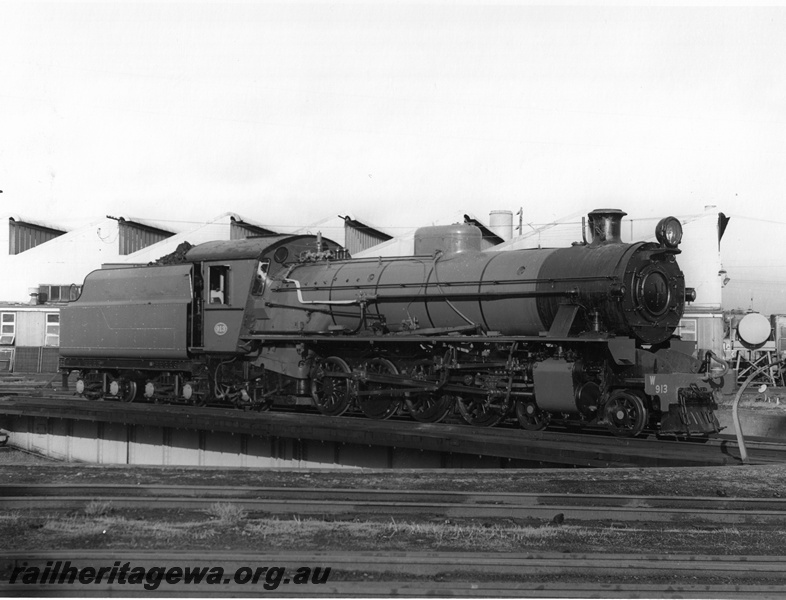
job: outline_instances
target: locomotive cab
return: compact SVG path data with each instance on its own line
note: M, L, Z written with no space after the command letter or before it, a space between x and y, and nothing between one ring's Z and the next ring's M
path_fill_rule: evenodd
M208 242L195 247L187 253L186 259L193 263L198 282L194 287L194 343L191 351L210 354L248 353L249 348L240 338L250 331L263 328L269 320L269 311L265 308L272 286L281 279L292 261L307 260L310 254L316 254L319 248L324 248L323 252L337 252L341 248L332 241L313 236L265 236L243 240Z
M247 260L224 260L220 261L204 261L199 266L203 282L202 297L194 300L203 304L202 350L206 352L229 353L236 352L250 285L255 274L253 264Z

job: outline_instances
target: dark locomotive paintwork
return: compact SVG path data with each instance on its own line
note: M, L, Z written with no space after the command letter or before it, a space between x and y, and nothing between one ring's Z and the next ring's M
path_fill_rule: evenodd
M329 416L356 409L375 419L407 412L420 421L438 421L455 408L472 425L493 425L515 414L524 428L539 429L554 421L581 425L595 422L608 425L616 434L635 435L648 425L668 434L705 434L717 431L711 378L697 373L703 362L682 353L670 340L682 314L686 295L684 277L676 262L676 243L622 243L619 238L621 211L606 210L589 213L593 240L567 248L479 252L472 233L453 227L441 241L438 228L429 228L425 244L431 255L353 260L335 243L317 236L271 236L239 241L210 242L190 249L183 264L97 271L86 277L82 296L61 311L61 348L63 372L81 371L77 390L88 396L196 403L219 402L264 409L276 404L313 405Z
M591 314L592 310L598 311L600 320L611 333L633 336L644 343L659 343L670 339L683 314L685 291L684 277L676 262L674 253L668 252L654 244L630 244L615 243L586 249L580 246L557 250L545 262L539 274L541 291L550 289L550 282L562 280L569 284L572 275L577 294L575 301L585 307L585 314ZM539 312L544 323L551 323L559 310L560 300L552 296L540 299ZM585 323L584 328L591 328L590 323Z
M175 265L141 271L137 269L109 269L95 271L89 275L79 301L71 304L65 309L67 316L61 323L60 356L122 358L127 357L184 359L188 358L188 312L193 299L191 279L192 265Z
M371 300L368 316L392 331L410 328L451 328L474 324L484 331L497 331L505 335L535 336L549 330L566 299L583 307L587 318L596 312L606 331L620 335L630 335L645 343L659 343L668 339L681 318L684 301L684 279L672 253L665 253L655 244L627 244L618 243L599 246L502 252L469 252L432 258L354 260L331 265L309 264L295 267L287 278L298 282L303 296L308 301L352 301L364 294ZM360 307L328 305L332 314L332 325L354 328L360 317ZM283 303L296 305L294 284L277 289ZM306 332L325 329L325 320L303 325ZM574 332L590 331L592 324L575 323ZM653 263L653 253L662 255Z

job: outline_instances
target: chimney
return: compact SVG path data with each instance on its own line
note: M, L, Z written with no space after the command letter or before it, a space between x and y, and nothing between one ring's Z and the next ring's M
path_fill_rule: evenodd
M627 213L618 209L597 209L592 211L588 214L590 239L590 245L595 246L614 243L621 243L621 220Z

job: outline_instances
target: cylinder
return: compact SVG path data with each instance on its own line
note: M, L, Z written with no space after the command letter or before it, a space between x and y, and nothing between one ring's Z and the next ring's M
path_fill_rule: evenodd
M490 212L489 219L489 229L504 241L509 241L513 235L513 215L512 211L504 210L495 210Z

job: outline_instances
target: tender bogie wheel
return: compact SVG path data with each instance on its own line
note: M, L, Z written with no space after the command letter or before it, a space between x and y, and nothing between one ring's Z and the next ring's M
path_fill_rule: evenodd
M358 406L363 413L370 418L381 420L387 419L397 413L402 404L402 398L398 396L384 395L358 395ZM375 358L363 364L366 371L372 374L398 374L398 370L392 362L383 358ZM386 389L386 384L373 382L361 383L361 391L380 391Z
M480 396L466 397L457 397L458 408L461 415L465 422L473 426L486 427L494 426L506 418L510 410L511 404L510 399L503 396Z
M319 411L323 414L329 416L340 416L349 409L352 399L352 384L349 377L350 367L344 360L338 357L328 357L320 362L316 375L312 380L312 396Z
M135 381L124 377L120 377L111 381L109 387L109 395L115 397L122 402L133 402L137 396L138 388Z
M86 374L80 373L77 378L75 384L75 395L87 398L88 399L94 399L94 394L90 393L88 382Z
M648 421L648 412L643 400L637 393L629 390L614 390L604 408L608 428L616 436L634 437L642 432Z
M191 381L185 381L182 386L181 393L181 398L187 402L191 401L195 394L195 389L196 385Z
M103 375L96 371L81 371L78 375L75 387L76 394L90 400L97 400L102 398L104 392L103 385Z
M132 402L136 399L138 392L138 387L136 381L130 380L124 380L121 391L121 400L125 402Z
M410 414L416 421L427 423L437 423L443 421L453 408L454 397L446 394L438 394L431 392L412 393L406 400L406 404Z
M525 401L516 401L516 415L521 426L525 429L533 431L541 430L546 428L550 420L549 414L541 410L533 400Z
M183 401L187 404L198 407L203 407L207 405L210 398L209 389L209 382L197 379L193 379L184 381L181 390L180 401Z

